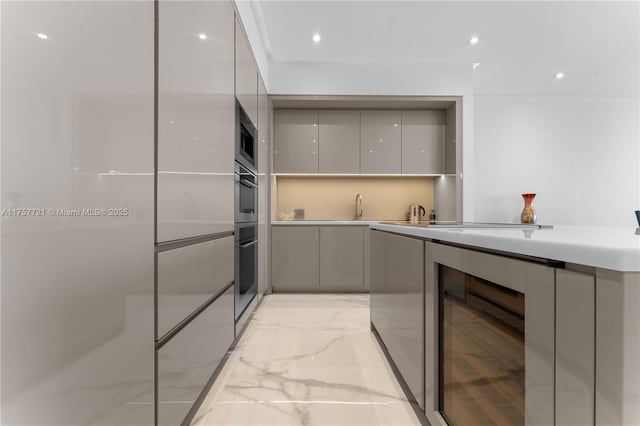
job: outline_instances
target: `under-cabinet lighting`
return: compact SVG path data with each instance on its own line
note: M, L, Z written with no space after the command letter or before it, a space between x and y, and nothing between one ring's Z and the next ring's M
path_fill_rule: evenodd
M559 72L555 74L555 78L559 80L564 79L566 76L567 75L563 72Z
M455 176L455 174L447 174L443 175L439 174L401 174L397 173L393 174L390 173L386 174L378 174L343 173L275 173L271 176L278 177L427 177L450 176Z
M315 33L312 38L315 43L319 43L321 39L321 35L319 33Z
M469 43L472 45L474 45L478 44L479 40L480 40L478 36L473 36L469 39Z
M37 33L36 35L39 39L43 40L47 40L48 38L48 36L46 34L42 33Z
M201 33L197 36L202 40L206 40L208 38L206 34L202 33Z

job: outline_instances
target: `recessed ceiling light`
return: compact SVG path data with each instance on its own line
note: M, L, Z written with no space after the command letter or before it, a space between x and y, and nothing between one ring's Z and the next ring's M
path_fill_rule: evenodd
M475 71L479 68L480 64L481 63L473 63L473 71Z
M469 43L472 45L474 45L478 43L479 41L479 37L477 36L473 36L469 39Z
M39 39L46 40L48 39L48 36L46 34L42 33L37 33L36 35Z
M202 33L201 33L197 36L202 40L206 40L208 38L206 34Z
M559 80L564 79L566 76L564 72L558 72L557 74L556 72L555 78Z
M316 33L315 33L312 38L315 43L316 43L320 42L321 38L320 34Z

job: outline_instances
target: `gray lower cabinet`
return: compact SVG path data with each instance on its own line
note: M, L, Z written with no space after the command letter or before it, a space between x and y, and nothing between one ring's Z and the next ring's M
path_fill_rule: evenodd
M365 234L369 228L365 226L315 226L283 225L272 227L272 285L275 291L366 291L364 270Z
M371 320L389 353L420 407L424 408L424 357L424 340L423 333L424 321L423 306L424 284L424 240L373 231L371 231L371 264L372 268L371 287Z
M158 350L157 359L158 378L157 383L158 388L157 425L173 426L181 424L200 395L234 339L234 290L232 285L226 292L217 299L204 311Z
M595 276L566 270L556 270L556 363L555 370L556 378L555 392L556 398L555 411L556 426L573 425L594 425L595 377L594 371L595 355Z
M372 230L369 232L370 238L370 309L371 323L377 328L383 329L388 328L388 324L386 310L387 302L386 304L385 277L385 270L384 266L385 260L385 233L380 231Z
M335 226L337 227L320 227L320 247L319 251L320 259L320 266L319 283L320 287L364 287L364 235L365 227Z
M361 112L361 151L360 172L363 174L400 174L402 170L401 139L401 111L395 110L387 110L383 111L371 110L365 110Z
M157 340L186 318L199 307L221 291L233 281L234 249L234 236L229 236L224 238L158 253L157 294Z
M341 173L358 174L360 171L360 111L356 110L319 110L319 173Z
M445 170L445 112L436 110L418 110L414 111L402 111L402 174L443 174Z
M276 289L312 289L318 287L319 279L319 228L311 226L273 226L272 231L272 286Z
M319 143L318 122L318 111L312 110L297 110L279 109L274 111L274 172L279 173L318 173L318 147Z

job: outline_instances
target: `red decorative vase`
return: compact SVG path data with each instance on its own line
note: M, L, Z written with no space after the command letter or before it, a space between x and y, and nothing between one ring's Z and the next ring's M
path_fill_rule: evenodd
M537 194L531 193L522 194L525 204L521 214L521 223L526 224L532 224L536 223L537 218L535 213L532 207L532 202L536 195Z

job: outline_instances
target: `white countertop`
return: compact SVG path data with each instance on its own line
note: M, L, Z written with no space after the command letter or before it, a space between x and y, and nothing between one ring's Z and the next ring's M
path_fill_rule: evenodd
M271 224L274 225L301 225L314 226L318 225L339 226L367 226L378 223L377 221L351 220L342 220L344 221L336 220L290 220L288 221L272 221Z
M397 225L374 223L370 228L413 236L444 241L543 258L626 272L640 272L640 235L635 234L636 228L612 227L555 226L552 229L527 230L517 229L461 229L425 228ZM530 237L525 236L525 232L530 234Z

